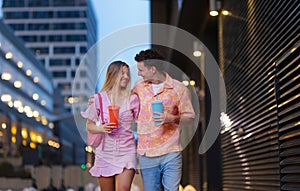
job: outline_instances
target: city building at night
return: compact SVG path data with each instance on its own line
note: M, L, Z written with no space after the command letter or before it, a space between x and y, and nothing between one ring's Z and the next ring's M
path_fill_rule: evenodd
M25 0L15 1L3 0L2 13L3 11L3 22L11 27L15 36L20 37L25 43L25 47L32 50L39 61L39 65L45 68L52 77L53 85L55 90L54 97L54 112L57 117L53 121L54 126L53 133L58 137L60 142L67 140L68 146L71 150L66 151L68 158L66 160L78 164L85 162L85 144L80 136L75 123L72 112L78 113L86 107L86 101L95 88L91 84L91 76L96 76L97 70L83 66L79 68L82 59L89 48L91 48L97 39L97 26L91 0L83 0L61 1L57 0L37 1L29 1ZM77 82L73 82L76 75ZM75 88L76 91L71 91Z
M79 111L79 102L89 97L91 91L86 91L95 89L95 87L91 87L89 76L98 71L92 68L82 67L80 72L77 70L82 58L87 51L97 40L97 26L92 4L90 0L81 0L63 1L59 0L33 1L21 0L17 1L3 0L3 18L4 22L12 27L15 35L23 39L26 47L32 49L36 56L52 75L54 87L62 89L62 94L64 98L64 107L71 113L72 107ZM76 84L73 84L73 80L76 74L77 71L80 79ZM76 87L77 92L72 95L72 86ZM78 102L78 107L75 106Z
M53 99L54 91L52 78L43 66L39 62L31 51L24 47L23 42L14 36L12 32L7 25L0 21L0 74L1 78L0 83L0 95L1 99L0 104L0 154L1 158L14 157L23 156L23 163L36 164L40 163L44 160L42 154L50 155L55 155L60 147L58 137L54 136L53 131L54 124L52 122L55 118L53 105L55 104Z

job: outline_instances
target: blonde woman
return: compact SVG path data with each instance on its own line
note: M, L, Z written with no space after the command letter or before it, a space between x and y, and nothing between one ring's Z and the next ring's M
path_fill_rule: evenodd
M100 92L102 100L102 108L101 110L98 95L94 95L94 101L89 106L87 110L81 113L83 117L87 118L86 127L89 132L101 136L101 141L95 150L95 161L93 166L89 171L92 176L98 177L98 179L101 190L108 191L129 191L136 169L136 146L134 140L134 136L131 130L133 120L137 119L139 108L139 100L137 94L131 94L130 85L130 75L129 66L125 63L121 61L115 61L110 64L106 73L106 78L103 86ZM108 106L112 106L112 105L120 107L117 127L115 123L109 123ZM103 118L104 124L97 123L99 120L99 113L97 113L97 109L103 113Z

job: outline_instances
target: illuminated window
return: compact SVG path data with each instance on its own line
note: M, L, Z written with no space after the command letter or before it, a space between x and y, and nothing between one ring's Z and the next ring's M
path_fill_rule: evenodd
M39 95L36 93L34 93L32 97L34 101L35 100L38 100L39 99Z
M34 77L33 81L35 82L33 83L38 83L39 81L39 77Z
M23 67L23 62L19 61L18 63L17 61L17 65L20 69L21 68Z
M26 69L26 74L27 76L31 76L32 74L32 72L29 68L27 71Z
M12 76L11 75L11 74L7 72L4 72L4 74L3 72L1 76L2 80L10 80Z
M6 102L11 101L12 100L12 96L9 94L3 94L1 97L1 101Z
M5 56L6 59L11 59L13 56L14 55L10 52L7 52Z
M14 82L14 87L17 88L21 88L22 86L22 82L18 80Z

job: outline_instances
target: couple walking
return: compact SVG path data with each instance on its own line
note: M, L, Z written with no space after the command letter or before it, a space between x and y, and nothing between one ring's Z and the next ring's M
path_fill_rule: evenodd
M103 137L100 144L95 150L95 161L93 166L90 170L91 175L97 177L102 191L124 190L129 191L135 173L137 173L136 160L136 154L138 154L139 163L145 191L177 191L181 180L182 162L181 148L179 139L181 128L187 123L191 122L195 115L191 102L189 90L180 82L170 77L164 70L164 60L163 56L153 49L140 51L134 58L137 63L138 73L143 79L137 82L132 90L130 88L130 73L129 66L125 63L121 61L116 61L111 63L108 68L105 81L100 93L102 100L102 107L96 94L92 98L86 111L81 114L87 119L86 127L89 132ZM119 106L118 126L114 123L109 123L109 113L107 107L114 105ZM163 112L153 112L151 103L155 101L159 101L163 103ZM137 148L134 140L134 136L131 130L133 120L137 122L138 141ZM102 108L103 116L104 125L97 123L98 114L95 108Z

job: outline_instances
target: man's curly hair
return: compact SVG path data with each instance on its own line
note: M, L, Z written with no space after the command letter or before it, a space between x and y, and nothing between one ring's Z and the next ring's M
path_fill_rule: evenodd
M163 61L165 60L164 56L157 51L158 50L150 49L146 49L148 50L143 50L138 53L135 57L135 61L140 62L144 62L144 64L146 67L150 67L152 66L156 67L159 71L164 71L164 63Z

